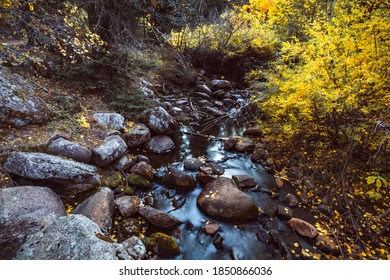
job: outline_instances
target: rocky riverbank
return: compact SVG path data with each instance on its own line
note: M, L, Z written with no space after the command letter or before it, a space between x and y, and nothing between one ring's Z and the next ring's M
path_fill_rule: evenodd
M0 200L0 259L148 259L152 258L261 259L321 258L324 253L339 254L335 240L318 232L313 216L305 206L308 198L305 192L296 194L282 178L272 176L275 166L267 151L267 141L258 127L251 127L244 130L238 119L248 105L249 91L236 89L227 80L211 80L198 85L178 99L174 89L163 89L164 94L152 95L156 107L146 111L138 120L127 120L118 113L92 111L78 122L85 129L75 135L54 134L36 140L34 146L12 145L2 147L2 158ZM31 91L22 96L10 73L1 79L0 120L14 127L46 123L51 113L50 107ZM231 135L226 135L228 129L220 124L230 122ZM199 245L197 253L191 252L195 243Z

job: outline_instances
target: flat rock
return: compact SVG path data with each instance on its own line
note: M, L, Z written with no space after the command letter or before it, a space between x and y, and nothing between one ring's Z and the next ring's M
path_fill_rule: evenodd
M190 158L185 160L184 161L184 169L190 171L199 171L200 168L203 164L203 162L197 158Z
M41 97L36 93L38 92L32 84L32 83L27 80L20 75L10 72L7 68L0 66L0 124L10 125L16 127L21 127L30 124L42 124L49 120L50 113L48 107Z
M112 225L112 220L114 212L114 198L113 191L106 187L101 187L100 191L88 198L78 205L72 212L72 214L79 214L83 215L94 221L103 231L110 232Z
M244 193L239 189L232 179L223 177L219 177L205 186L203 190L199 195L197 199L197 204L205 213L214 218L223 220L244 222L248 221L255 220L259 212L258 206Z
M287 223L292 229L294 231L303 236L311 238L315 238L317 236L318 232L316 228L314 226L307 222L301 219L297 218L291 218Z
M149 181L152 181L156 172L155 171L147 162L143 161L141 161L133 166L131 169L131 173L139 174L140 175Z
M46 226L55 221L58 217L66 215L65 207L61 200L54 191L46 187L30 186L25 186L21 187L16 187L0 189L0 259L12 259L25 240L29 235L39 231L42 227Z
M67 185L83 184L100 185L100 176L98 175L96 167L89 165L61 158L62 157L39 153L15 152L10 155L5 163L4 168L7 172L26 178L34 180L47 180Z
M54 222L47 226L37 233L30 235L25 244L18 251L14 259L19 260L117 260L122 259L130 260L132 258L123 245L111 241L110 238L104 235L98 225L83 215L70 215L59 218Z
M227 90L232 88L232 86L230 82L226 80L221 80L215 79L210 82L210 88L213 90L227 89Z
M107 126L115 130L121 131L125 129L124 122L125 120L123 116L117 113L96 113L92 116L96 121L98 123L102 125Z
M151 138L151 133L149 129L146 125L140 123L136 123L126 132L124 137L129 148L135 147L145 143Z
M148 110L145 114L145 123L150 129L150 130L156 134L163 134L170 135L174 132L176 128L176 124L172 117L169 114L164 108L160 106L154 110Z
M252 176L246 175L233 175L232 178L239 188L255 187L257 185L255 181Z
M182 222L173 216L163 211L162 211L149 206L139 207L138 212L139 214L155 227L167 229L178 226L178 225L182 224Z
M113 135L106 138L102 144L92 150L92 160L97 164L102 167L106 167L107 166L125 154L127 149L127 146L125 142L121 137L117 135Z
M49 143L48 147L48 151L51 153L58 155L62 155L66 157L71 158L77 161L86 163L90 161L91 157L91 151L88 149L83 147L77 143L73 142L70 141L63 138L58 138L54 140Z
M139 198L136 196L128 196L124 195L126 196L122 196L115 199L115 205L118 209L121 215L122 216L126 218L126 217L130 217L137 213L140 203Z
M167 153L172 151L175 147L175 145L173 141L169 136L163 135L152 136L151 138L147 143L148 148L151 152L160 154L161 153Z

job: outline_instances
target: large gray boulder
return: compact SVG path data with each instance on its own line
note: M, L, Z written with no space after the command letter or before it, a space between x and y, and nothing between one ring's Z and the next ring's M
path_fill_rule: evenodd
M125 120L123 116L117 113L95 113L93 116L96 121L100 124L106 126L107 126L115 130L121 131L125 129L124 122Z
M112 190L106 187L102 187L100 191L85 200L76 207L72 212L72 214L80 214L86 216L100 226L101 229L107 232L110 232L112 225L112 219L113 217L115 204L114 203L114 194Z
M103 234L98 225L83 215L70 215L58 218L54 223L47 226L37 233L30 235L26 242L19 250L14 258L17 260L115 260L124 259L128 260L132 258L123 245L114 242L108 237Z
M49 118L49 110L46 104L38 94L34 86L28 81L18 74L12 73L5 68L0 66L0 124L4 124L19 127L29 124L38 124L45 123Z
M74 159L74 160L86 163L91 159L91 151L88 149L83 147L77 143L73 142L70 141L63 138L58 138L52 141L51 141L49 145L48 146L48 151L52 153L57 155L61 155Z
M121 137L117 135L113 135L106 138L102 144L92 150L92 158L95 163L102 167L107 166L125 154L127 149L127 146L125 142Z
M50 189L45 187L31 186L25 186L23 187L16 187L0 189L0 259L12 259L25 240L29 235L38 231L43 227L55 221L58 217L66 215L65 207L59 197Z
M207 184L197 198L197 204L205 213L213 218L222 220L244 222L255 220L259 213L259 208L245 193L240 190L232 179L224 177L220 177Z
M15 152L10 155L4 165L4 169L8 172L22 177L34 180L46 180L59 183L66 185L82 184L99 185L100 183L100 176L98 175L96 167L82 163L77 162L70 160L64 159L58 156L41 153Z
M145 143L146 142L150 139L151 135L151 133L149 129L146 125L140 123L136 123L131 127L129 129L126 133L125 135L125 139L129 148L135 147Z
M166 110L162 107L155 108L157 109L147 111L145 114L145 121L146 125L150 128L150 130L156 134L162 134L171 135L175 131L176 127L175 121L173 119Z

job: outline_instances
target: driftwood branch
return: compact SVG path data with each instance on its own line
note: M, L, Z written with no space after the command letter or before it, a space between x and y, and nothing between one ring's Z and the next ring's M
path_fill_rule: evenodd
M215 140L222 141L229 139L227 138L222 137L218 137L211 135L207 135L196 132L189 132L183 131L184 135L185 134L201 137L206 138L211 140Z
M390 208L388 208L385 212L377 216L377 219L381 219L385 217L390 214Z

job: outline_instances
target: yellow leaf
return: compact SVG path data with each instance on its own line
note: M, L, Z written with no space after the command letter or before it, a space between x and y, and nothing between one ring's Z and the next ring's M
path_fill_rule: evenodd
M81 126L86 128L90 128L90 123L88 122L87 121L85 117L86 116L81 115L83 116L80 116L79 120L78 118L77 120L80 125Z
M375 183L376 179L376 177L374 176L370 176L366 178L367 184L371 184Z
M28 2L29 10L33 12L34 10L34 4L30 2L29 4Z
M376 187L379 188L382 186L382 182L379 178L377 181L376 179Z

